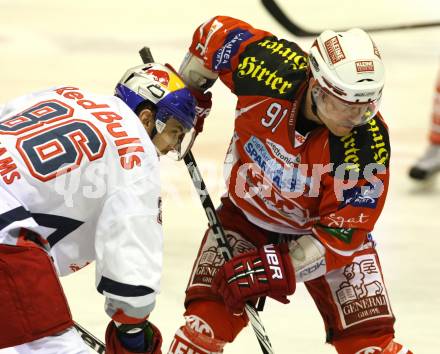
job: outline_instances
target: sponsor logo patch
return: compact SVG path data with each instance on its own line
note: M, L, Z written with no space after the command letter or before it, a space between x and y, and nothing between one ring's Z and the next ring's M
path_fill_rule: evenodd
M213 66L214 70L218 71L231 68L231 64L230 60L238 51L241 42L245 41L253 36L250 32L241 29L237 29L230 32L224 42L222 47L216 51L213 57Z
M293 84L287 80L282 76L278 74L277 70L272 71L267 68L264 60L260 60L253 56L248 56L243 59L240 63L237 68L237 78L249 78L261 83L263 85L270 91L274 91L280 95L285 96L288 91L292 88Z
M373 61L357 61L355 62L356 70L358 73L369 72L374 72L374 65Z
M325 272L326 266L326 262L324 258L321 258L307 267L300 271L299 276L302 282L303 282L316 278L316 273L321 274Z
M308 62L307 55L297 44L283 40L277 39L274 35L249 44L239 56L239 64L233 74L233 79L235 87L235 93L238 95L258 95L285 99L289 97L294 97L295 94L307 78L307 74Z
M345 163L345 170L349 171L353 170L359 173L359 176L362 178L365 167L371 163L380 164L388 167L390 157L391 149L387 130L379 118L374 118L364 125L356 128L347 135L343 137L337 137L330 134L330 148L331 162L335 163L336 168Z
M224 264L224 258L213 235L211 234L204 245L200 256L197 261L197 264L193 272L191 281L190 282L190 286L211 286L212 280L217 272L219 267ZM228 231L226 237L233 251L234 255L247 252L255 248L251 243L247 241L238 234L234 232Z
M197 332L205 335L209 337L214 338L214 333L212 329L209 325L208 323L198 316L194 315L189 315L184 317L188 326L192 329Z
M348 244L351 242L354 231L352 228L345 229L341 228L333 228L318 224L317 227L321 229L327 233L335 237Z
M297 187L305 185L310 187L312 190L312 181L311 177L303 176L299 168L286 166L280 163L270 155L264 143L253 135L245 144L244 147L247 154L261 169L266 177L270 180L282 191L295 191Z
M300 146L306 141L307 137L309 134L309 132L304 135L300 134L299 132L295 131L294 146L296 148Z
M271 139L266 139L266 142L270 148L275 157L276 157L283 162L288 165L298 164L302 161L300 155L293 155L287 152L283 146L270 140Z
M338 210L348 205L351 205L355 207L363 207L375 209L377 205L378 198L383 191L383 183L377 183L373 185L369 183L365 184L367 185L352 188L348 190L343 191L343 200L340 204Z
M261 47L266 49L271 55L278 55L282 59L284 63L288 63L292 70L296 70L303 69L307 68L307 58L299 47L297 48L291 48L292 43L282 40L278 40L275 38L266 38L260 41L256 44Z
M335 36L324 42L324 43L328 56L332 63L335 64L340 61L346 58L345 54L343 51L338 38L339 37Z
M165 86L168 86L170 78L169 74L166 71L153 69L148 69L147 71L146 69L146 74L153 76L154 80Z
M392 313L389 305L389 301L377 262L375 257L371 255L364 255L355 258L353 263L345 267L329 273L326 277L331 288L333 297L338 310L343 328L347 328L360 323L377 318L392 317Z

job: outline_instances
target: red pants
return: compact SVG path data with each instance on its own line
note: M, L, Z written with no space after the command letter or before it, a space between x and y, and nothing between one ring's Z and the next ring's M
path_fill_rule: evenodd
M340 353L355 353L367 347L375 347L385 348L394 336L394 319L383 278L378 256L374 248L370 247L354 254L349 264L305 283L325 323L327 342L332 343ZM185 316L200 328L206 328L206 335L224 343L233 341L236 336L247 323L245 316L241 317L233 316L227 312L220 299L211 292L210 285L217 269L225 262L209 229L203 240L195 262L187 290ZM252 248L275 242L280 235L269 232L251 224L229 200L223 200L223 205L219 212L219 216L224 227L234 255L245 252ZM284 242L295 236L283 235Z
M44 250L36 246L15 246L0 244L0 348L15 346L58 333L72 326L73 323L67 302L51 260Z

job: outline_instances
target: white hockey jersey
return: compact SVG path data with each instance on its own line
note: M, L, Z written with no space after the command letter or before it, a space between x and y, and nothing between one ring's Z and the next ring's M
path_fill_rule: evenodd
M160 210L159 161L154 145L136 115L118 97L97 95L72 87L59 87L27 95L5 104L0 111L0 243L20 244L19 230L23 227L32 230L41 235L60 275L67 275L96 260L96 284L98 291L117 302L121 301L135 308L152 308L156 294L159 290L162 262L162 245L163 241Z

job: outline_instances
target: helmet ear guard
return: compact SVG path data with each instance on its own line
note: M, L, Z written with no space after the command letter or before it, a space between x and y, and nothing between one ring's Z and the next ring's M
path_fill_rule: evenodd
M155 126L156 130L158 133L162 133L164 131L166 124L165 122L158 120L155 121Z

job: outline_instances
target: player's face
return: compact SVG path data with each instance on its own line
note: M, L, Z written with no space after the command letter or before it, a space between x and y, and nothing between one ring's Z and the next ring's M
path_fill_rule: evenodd
M322 112L318 107L319 117L321 120L332 133L337 136L344 136L350 133L352 129L356 126L350 119L342 119L343 115L337 110L335 110L329 114Z
M318 115L320 119L334 135L343 136L349 134L354 127L362 125L368 122L374 116L377 111L377 102L363 103L351 103L345 102L336 97L331 94L326 92L317 85L312 91L313 96L317 105Z
M165 127L162 132L155 135L153 139L153 142L160 154L164 155L173 150L179 150L184 137L186 133L185 129L175 118L171 117L166 121Z

